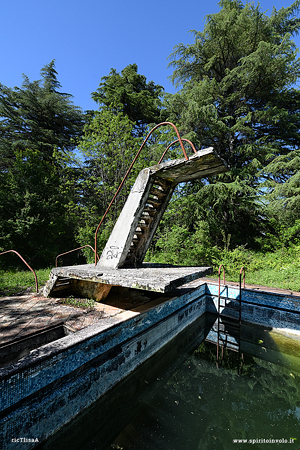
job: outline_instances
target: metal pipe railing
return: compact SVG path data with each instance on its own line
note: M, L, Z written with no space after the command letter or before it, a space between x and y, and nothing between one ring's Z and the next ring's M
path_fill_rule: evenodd
M183 145L183 141L176 126L173 123L169 122L162 122L154 127L148 134L144 141L133 160L128 170L120 184L107 209L104 214L100 222L97 227L95 234L95 266L97 263L96 255L97 251L97 236L99 229L108 213L114 201L118 195L124 184L131 170L142 150L151 134L158 128L161 126L167 125L171 125L175 131L177 135L178 139L178 143L179 142L185 158L187 160L189 159L186 153L185 149Z
M242 280L241 282L242 275L242 271L243 273L243 288L245 288L245 269L243 266L240 270L239 281L240 291L241 289Z
M219 363L219 359L220 333L220 317L221 297L221 268L223 268L223 284L225 287L225 268L223 264L222 263L219 267L218 274L218 305L217 314L218 312L217 327L217 368ZM222 356L223 354L223 346L222 348Z
M220 274L222 266L223 268L223 284L225 287L225 268L223 264L222 263L219 267L218 274L218 283L219 289L218 294L220 298L221 288L221 282L220 280L221 276Z
M168 146L165 150L158 163L159 164L161 163L165 155L171 146L172 146L176 143L180 141L178 139L174 141L170 144ZM194 146L192 142L190 140L183 138L182 137L182 141L186 142L190 144L195 154L196 152L197 154L197 151Z
M95 249L92 246L88 245L84 245L84 246L68 251L63 253L56 256L55 263L55 267L57 267L57 262L59 257L67 254L70 253L80 250L87 247L91 248L95 254L95 257L97 257L99 261L99 257L100 256L96 255Z
M242 316L242 272L243 274L243 287L245 290L245 269L243 266L240 270L239 279L239 348L238 359L239 357L238 366L238 374L242 373L244 360L243 354L241 351L241 336Z
M0 252L0 256L7 253L11 252L17 254L19 257L31 271L34 274L36 287L36 293L38 293L38 282L37 277L35 272L29 265L25 260L17 251L13 250L7 250L9 251L5 251L1 253Z

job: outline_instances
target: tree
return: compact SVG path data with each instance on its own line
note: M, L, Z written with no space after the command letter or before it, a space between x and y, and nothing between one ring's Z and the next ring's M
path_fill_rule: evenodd
M28 148L39 150L43 155L43 159L52 160L54 149L66 154L73 150L76 146L76 140L81 134L84 123L82 111L71 102L69 94L64 94L57 91L60 86L56 76L55 60L41 69L42 80L31 82L24 74L22 87L13 89L0 85L0 148L2 164L7 168L15 158L15 151L22 151Z
M258 190L262 180L262 168L266 178L272 179L272 173L268 172L271 162L284 155L292 155L299 147L300 103L300 92L295 86L299 74L300 62L292 35L299 32L300 19L295 16L300 6L300 0L279 11L273 10L270 18L252 3L244 5L238 0L222 0L220 13L207 16L205 28L202 32L194 31L195 43L188 45L178 44L171 56L170 66L174 68L172 81L182 87L181 91L168 99L169 120L180 122L180 131L200 148L211 146L230 165L230 172L207 180L197 195L201 204L205 196L214 222L218 224L218 229L211 228L216 243L222 240L222 236L232 231L232 243L254 245L259 233L264 232L265 220L264 202L259 202ZM250 233L243 237L243 230L250 228ZM207 219L208 212L203 213L202 218Z
M299 0L289 8L283 9L278 13L274 10L270 18L252 4L243 5L239 0L222 0L219 4L223 7L219 13L207 17L206 27L203 32L194 32L195 44L188 46L178 45L172 56L173 60L170 65L175 68L173 75L174 82L184 84L180 97L181 105L176 104L183 116L181 120L182 129L196 138L199 146L213 145L216 151L233 167L242 168L255 158L264 163L265 157L282 151L282 146L289 148L297 143L299 96L299 91L290 87L297 81L300 61L296 57L296 48L289 33L298 31L300 24L300 19L295 19L292 26L287 24L287 18L299 8ZM291 130L286 129L288 123ZM292 117L288 117L289 111Z
M165 119L161 98L163 91L163 87L147 81L145 76L138 74L138 68L136 64L127 65L119 74L115 69L111 69L109 75L101 78L101 82L98 89L92 93L92 98L100 105L99 110L91 113L82 138L78 147L85 159L83 164L84 172L81 196L81 217L85 218L81 223L77 236L82 244L88 242L93 243L95 230L127 171L151 125L157 124ZM158 162L163 151L169 142L168 129L152 134L143 152L135 164L127 181L115 202L109 217L99 232L99 248L105 244L114 223L122 208L139 171ZM171 149L169 155L174 154Z
M141 137L145 134L145 130L148 124L157 123L162 122L161 98L164 88L159 85L155 85L153 81L147 82L145 76L138 74L138 68L136 64L130 64L123 69L120 74L115 69L111 69L109 75L101 78L101 82L98 89L92 93L92 97L100 106L100 108L110 108L117 113L121 111L133 122L135 122L135 134Z
M273 227L273 232L264 243L266 248L274 248L287 246L291 243L299 243L300 233L300 177L299 173L300 165L300 154L299 150L293 150L287 154L280 155L267 165L261 172L261 176L264 181L261 186L264 189L263 196L266 200L267 215Z
M52 264L56 255L61 251L75 247L74 233L76 222L74 218L74 212L71 206L77 203L74 187L76 183L72 152L82 131L84 120L83 112L72 104L69 94L63 94L58 91L60 85L56 76L54 60L41 70L42 80L30 82L26 75L21 88L11 89L0 85L0 153L2 162L0 168L0 187L1 209L0 222L1 248L6 249L12 248L18 251L35 266Z

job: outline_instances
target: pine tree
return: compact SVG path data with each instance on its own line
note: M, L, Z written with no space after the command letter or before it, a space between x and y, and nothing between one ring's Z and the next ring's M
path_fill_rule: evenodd
M203 32L193 31L195 40L191 45L178 44L171 56L170 66L174 68L172 81L183 89L168 99L169 119L180 123L181 132L201 149L210 146L230 165L230 172L207 181L197 194L200 211L205 203L208 209L200 217L209 221L211 216L218 227L210 226L216 242L222 241L222 235L232 234L232 244L247 244L253 246L260 233L264 232L266 212L264 208L265 202L259 202L262 175L272 178L270 162L299 149L300 93L296 86L299 74L300 62L292 35L299 32L300 20L296 15L300 6L299 0L293 3L290 7L272 11L270 17L261 11L260 7L251 3L244 5L240 0L221 0L219 13L207 16Z
M0 212L0 247L5 250L12 248L20 252L23 256L36 265L46 265L53 264L55 256L60 252L74 247L75 220L73 209L69 206L76 203L77 193L74 189L75 178L72 152L82 131L84 123L84 116L81 110L73 105L68 94L59 93L60 86L53 61L41 70L42 80L31 82L25 75L22 87L11 89L1 85L0 90L0 197L1 201Z
M116 112L121 112L127 116L132 122L135 122L135 134L141 137L145 134L145 130L148 124L156 124L162 121L161 110L161 98L164 88L159 85L155 85L153 81L147 82L146 77L138 73L138 68L136 64L129 64L119 74L115 69L111 69L109 75L101 78L101 82L98 89L92 93L92 97L100 106L100 108L109 108Z

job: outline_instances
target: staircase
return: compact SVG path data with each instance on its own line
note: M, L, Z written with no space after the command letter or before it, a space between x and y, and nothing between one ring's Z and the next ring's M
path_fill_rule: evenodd
M157 177L154 180L137 226L134 233L125 261L124 266L135 266L144 259L146 252L148 248L147 241L152 238L156 230L161 217L169 202L174 189L172 183Z
M109 238L103 251L97 266L101 268L110 269L125 267L137 267L142 263L159 223L177 184L199 178L224 172L228 170L225 164L214 152L211 147L197 152L187 160L183 159L173 160L144 169L140 172Z

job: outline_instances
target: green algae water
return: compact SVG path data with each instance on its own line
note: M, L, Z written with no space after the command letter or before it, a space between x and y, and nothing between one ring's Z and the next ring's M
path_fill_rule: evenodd
M197 340L197 336L204 325L201 319L184 332L92 406L44 444L42 448L67 448L89 450L208 450L300 448L300 340L287 337L259 327L243 327L241 346L243 353L243 367L239 376L237 370L237 353L226 350L221 364L216 367L216 345L210 342ZM206 330L206 336L210 329L210 324Z

